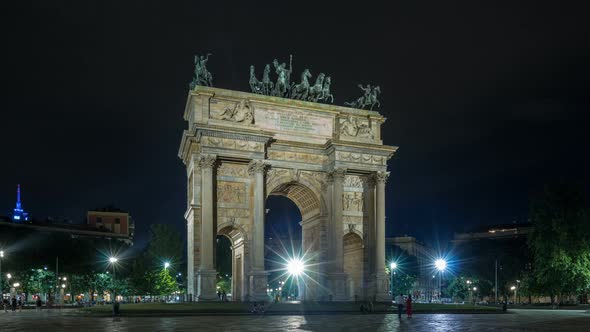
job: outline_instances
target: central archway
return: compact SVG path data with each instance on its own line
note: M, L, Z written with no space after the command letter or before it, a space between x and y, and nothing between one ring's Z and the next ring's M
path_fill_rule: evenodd
M321 249L325 247L326 216L324 212L326 208L321 195L321 188L318 184L308 182L301 178L297 179L297 173L292 171L279 178L271 179L267 186L267 203L270 196L282 196L288 198L298 208L301 218L299 222L301 235L300 242L287 250L286 254L302 259L305 263L305 272L297 286L298 300L317 299L326 291L319 286L324 284L325 268L321 263L325 261L325 250Z

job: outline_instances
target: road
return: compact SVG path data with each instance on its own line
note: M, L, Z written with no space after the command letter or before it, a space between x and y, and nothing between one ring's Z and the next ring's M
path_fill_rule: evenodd
M334 331L469 331L581 331L588 330L590 323L590 313L573 310L510 310L510 314L417 314L411 319L404 318L400 321L396 315L362 315L356 314L293 316L195 316L173 317L90 317L70 311L46 311L39 313L31 310L21 312L9 313L0 312L0 331L16 332L21 331L157 331L317 331L325 332Z

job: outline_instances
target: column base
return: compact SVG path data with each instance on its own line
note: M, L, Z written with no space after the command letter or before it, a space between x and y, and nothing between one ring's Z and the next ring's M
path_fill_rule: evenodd
M374 282L374 287L375 293L374 300L377 302L391 302L392 297L389 293L389 276L383 272L382 274L378 274L373 276Z
M256 271L257 270L249 272L249 288L250 292L249 301L256 301L260 302L261 301L266 302L270 300L267 294L267 287L268 273L262 270Z
M327 279L329 292L328 296L330 297L328 299L332 301L348 301L349 299L347 295L347 285L348 273L330 273Z
M199 270L197 273L197 301L201 302L202 301L219 301L216 291L216 281L217 271L213 270Z

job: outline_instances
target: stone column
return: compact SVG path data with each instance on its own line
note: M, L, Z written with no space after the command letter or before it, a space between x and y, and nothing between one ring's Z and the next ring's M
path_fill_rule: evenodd
M389 301L391 298L388 293L388 277L385 271L385 190L385 186L389 173L387 172L375 172L376 192L376 204L375 237L375 254L374 271L376 291L375 293L376 301Z
M267 274L264 269L264 238L265 200L264 189L265 185L264 176L265 170L267 165L261 160L252 160L249 164L248 170L250 175L254 177L254 193L253 198L254 202L253 213L253 222L251 247L252 263L251 269L249 275L251 300L256 301L264 301L268 300L267 291Z
M372 282L373 275L375 270L374 266L375 262L375 180L373 175L370 175L365 178L363 187L364 195L364 214L367 222L364 224L363 233L365 234L364 247L365 248L364 257L366 264L363 271L364 289L363 296L366 298L374 296L374 286Z
M343 270L343 206L342 202L343 196L343 185L346 169L337 168L331 173L332 183L332 205L330 225L328 234L329 240L329 255L331 266L329 277L329 282L332 300L337 301L347 301L346 289L347 275Z
M199 165L201 169L201 236L200 267L198 273L198 301L213 301L217 300L216 287L216 277L217 273L214 264L216 228L214 217L214 210L215 206L214 201L214 166L216 163L216 156L212 155L201 155L199 158Z

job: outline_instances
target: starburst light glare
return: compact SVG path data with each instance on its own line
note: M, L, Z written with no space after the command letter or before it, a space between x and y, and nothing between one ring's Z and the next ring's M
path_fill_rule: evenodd
M435 262L435 266L439 271L443 271L445 270L447 266L447 262L443 259L437 259Z
M304 264L300 259L296 258L297 259L292 259L288 262L287 266L287 270L289 274L294 276L298 276L302 274L304 270Z

